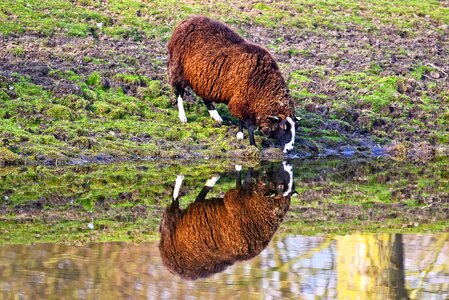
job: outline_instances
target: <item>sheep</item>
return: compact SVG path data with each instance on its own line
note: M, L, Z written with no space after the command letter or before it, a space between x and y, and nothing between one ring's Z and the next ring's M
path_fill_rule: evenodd
M295 104L290 95L286 84L275 61L268 51L257 45L247 42L226 25L222 23L203 16L196 16L181 22L175 29L171 38L168 43L168 65L169 81L176 95L179 114L179 118L182 123L187 122L183 102L185 90L188 86L202 99L212 117L221 125L222 119L212 103L226 103L231 114L240 120L237 138L243 140L243 125L247 127L250 144L255 146L253 130L257 126L266 136L277 139L285 153L290 152L294 147L296 125Z
M179 193L183 177L178 175L173 193L173 201L165 210L162 217L160 227L160 241L159 248L163 263L169 271L185 279L193 280L221 272L228 266L238 261L251 259L256 256L266 247L273 236L289 208L291 196L294 190L293 183L293 171L292 166L284 162L281 170L272 169L267 172L254 174L253 170L249 169L242 185L240 167L236 182L236 188L226 192L223 198L216 198L206 199L207 194L212 188L219 177L213 177L208 180L194 201L184 210L179 209Z

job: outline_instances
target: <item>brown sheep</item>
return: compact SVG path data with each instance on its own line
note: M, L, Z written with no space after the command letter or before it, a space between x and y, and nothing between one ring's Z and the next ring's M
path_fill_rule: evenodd
M244 183L241 184L241 171L238 172L237 187L225 193L224 198L217 198L205 199L218 177L210 179L203 188L194 202L189 205L184 211L179 208L178 195L182 177L178 177L174 191L172 204L165 209L160 226L161 237L159 247L163 263L172 273L177 274L183 278L193 280L220 272L237 261L250 259L259 254L269 243L289 208L290 199L293 189L293 176L292 167L284 163L284 169L253 175L251 168L247 173Z
M231 114L240 120L238 138L243 140L243 124L247 127L251 145L255 145L253 131L255 126L259 127L262 132L268 136L277 139L285 153L289 152L294 148L296 118L295 113L295 104L289 93L287 86L276 63L268 51L259 46L246 41L224 24L203 16L197 16L184 21L176 27L168 44L168 61L169 79L178 101L179 117L182 122L187 122L183 105L184 90L189 87L203 100L211 115L218 123L223 122L212 103L226 103Z

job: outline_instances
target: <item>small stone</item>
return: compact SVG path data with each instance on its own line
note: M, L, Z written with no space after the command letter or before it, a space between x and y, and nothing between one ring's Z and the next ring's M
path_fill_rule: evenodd
M440 78L440 73L435 71L432 71L430 74L431 77L436 79Z

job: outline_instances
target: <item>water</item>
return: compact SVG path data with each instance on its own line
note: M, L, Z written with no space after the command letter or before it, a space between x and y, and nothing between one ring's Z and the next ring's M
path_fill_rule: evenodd
M237 263L210 277L194 281L184 280L168 271L162 262L157 241L137 245L126 243L97 243L76 247L54 244L42 244L30 246L18 245L0 247L0 298L5 299L178 299L190 298L217 299L278 299L283 298L304 299L395 299L407 295L414 299L447 299L449 295L449 233L419 235L409 234L357 234L341 236L324 235L275 237L266 248L254 259Z
M266 163L252 167L213 162L193 165L169 165L147 163L63 168L24 167L17 169L0 169L0 282L0 299L266 299L449 299L449 182L448 161L443 159L425 163L347 160Z

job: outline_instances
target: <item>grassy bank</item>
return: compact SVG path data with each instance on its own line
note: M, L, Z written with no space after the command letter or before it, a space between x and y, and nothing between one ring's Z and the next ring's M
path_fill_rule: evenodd
M0 5L0 163L78 164L88 162L106 162L143 158L213 158L234 156L259 155L250 149L247 141L240 142L235 139L236 120L229 115L225 107L218 107L225 120L225 126L216 127L201 103L192 96L187 105L188 124L181 126L178 120L173 96L167 83L166 60L166 43L177 23L191 15L204 14L227 23L244 37L269 49L277 61L297 102L297 114L302 117L295 151L300 155L331 155L348 152L369 154L374 148L394 142L393 151L403 150L403 154L421 152L432 155L437 148L449 142L449 37L449 4L445 1L300 1L209 3L205 1L157 1L113 0L105 2L89 1L16 1L4 0ZM258 135L258 145L271 146L271 142Z

